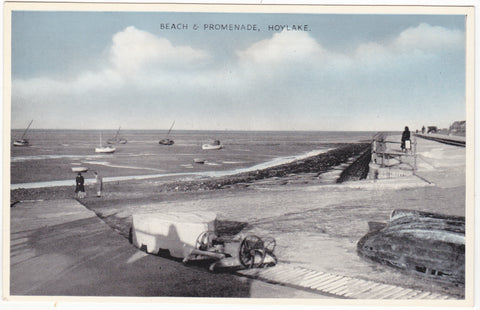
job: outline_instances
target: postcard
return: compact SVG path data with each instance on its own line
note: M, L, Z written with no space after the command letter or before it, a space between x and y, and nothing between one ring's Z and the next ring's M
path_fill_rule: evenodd
M474 64L474 6L214 4L5 2L4 11L4 164L3 281L5 302L57 302L61 304L89 302L234 304L342 306L427 306L472 307L474 298Z

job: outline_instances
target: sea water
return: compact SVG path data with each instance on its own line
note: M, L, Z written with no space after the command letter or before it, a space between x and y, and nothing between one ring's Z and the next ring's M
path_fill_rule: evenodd
M158 144L159 139L165 138L166 131L144 130L123 130L119 136L129 141L125 144L115 144L116 150L113 154L103 154L95 153L95 148L101 143L105 145L106 140L115 136L116 130L29 130L28 135L31 145L27 147L10 147L11 189L19 188L69 185L73 184L76 174L71 171L73 167L86 167L90 170L85 175L87 183L93 179L93 171L100 173L106 182L120 180L158 177L189 178L201 176L217 176L226 175L270 167L321 153L333 148L342 143L353 143L369 141L376 132L331 132L321 131L315 132L297 131L198 131L176 130L168 137L175 141L174 145L167 146ZM224 147L219 150L202 150L201 145L216 140L220 140ZM12 141L20 136L22 131L13 130L11 134ZM196 159L202 159L203 164L196 163Z

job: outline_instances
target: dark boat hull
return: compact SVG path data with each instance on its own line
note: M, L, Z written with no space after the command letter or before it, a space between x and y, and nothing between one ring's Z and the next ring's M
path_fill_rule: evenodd
M378 223L370 223L370 232L360 239L357 245L357 252L361 256L383 264L402 269L429 278L461 284L465 284L465 218L411 210L396 210L392 213L389 223L382 225Z
M163 139L159 141L159 144L162 145L173 145L174 143L174 141L170 139Z

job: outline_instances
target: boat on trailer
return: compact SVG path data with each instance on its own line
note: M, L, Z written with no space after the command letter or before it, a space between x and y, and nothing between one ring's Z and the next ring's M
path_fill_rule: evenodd
M369 222L370 231L360 239L357 245L357 252L361 256L382 264L401 269L408 272L432 279L458 284L465 284L465 217L447 215L411 210L398 209L392 212L388 223Z

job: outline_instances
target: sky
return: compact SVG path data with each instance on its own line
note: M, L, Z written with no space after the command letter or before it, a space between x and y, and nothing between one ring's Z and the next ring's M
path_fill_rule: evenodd
M33 118L32 128L71 129L161 129L168 129L174 120L176 129L215 130L310 130L401 131L407 125L412 130L431 125L445 128L455 121L465 119L465 17L461 15L396 15L306 14L138 12L58 12L13 11L12 16L12 81L11 128L25 128ZM255 31L203 29L205 24L257 25ZM166 29L165 24L187 25L188 29ZM288 25L291 30L269 29L269 25ZM292 25L307 25L307 31L292 31Z

